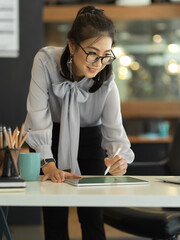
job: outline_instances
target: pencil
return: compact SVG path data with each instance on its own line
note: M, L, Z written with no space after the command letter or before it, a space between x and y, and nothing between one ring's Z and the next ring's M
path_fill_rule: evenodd
M8 131L8 132L10 143L12 149L13 147L13 141L11 128L9 126Z
M21 126L20 133L18 142L18 146L20 146L21 143L24 130L24 124L23 122Z
M18 138L20 131L17 131L16 136L15 143L15 147L17 150L18 146Z
M18 128L17 126L13 132L13 133L12 137L14 143L16 138L16 137L18 129Z
M3 130L1 125L0 128L0 148L3 148Z
M19 141L17 140L18 132L18 128L17 126L13 132L12 136L13 144L13 149L14 147L15 146L16 146L16 141ZM15 148L16 148L17 147L15 147Z
M20 144L19 143L18 148L21 148L26 139L28 135L31 130L32 129L28 129L24 136L23 137Z
M6 128L4 125L3 130L4 134L8 147L11 148L10 142L9 139Z

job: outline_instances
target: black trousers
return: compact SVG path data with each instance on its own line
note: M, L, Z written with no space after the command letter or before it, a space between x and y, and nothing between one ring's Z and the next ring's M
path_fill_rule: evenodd
M102 135L100 126L96 126L98 127L80 128L80 135L78 157L78 161L82 176L83 175L103 175L105 170L105 166L104 162L105 152L101 147ZM68 207L43 207L43 213L45 233L45 240L69 240L68 231ZM106 240L104 229L103 213L102 208L98 207L78 207L77 210L82 232L82 240ZM59 135L59 124L54 123L53 127L52 150L55 158L57 159L57 154Z

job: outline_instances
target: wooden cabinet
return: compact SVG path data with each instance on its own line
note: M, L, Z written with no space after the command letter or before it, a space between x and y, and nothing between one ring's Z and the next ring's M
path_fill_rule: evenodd
M121 107L124 119L125 118L129 118L133 119L142 118L152 118L150 117L158 118L173 119L180 118L180 101L165 101L158 100L160 101L154 100L131 100L133 101L122 102Z
M109 17L113 20L136 20L157 19L164 19L179 18L180 16L180 4L162 4L155 4L155 3L150 5L144 6L132 6L134 7L126 6L120 6L111 4L101 5L96 5L100 8L104 10L108 17ZM77 13L77 11L84 5L54 5L50 6L44 6L43 11L43 23L58 22L63 22L72 21L75 17Z
M133 101L121 102L121 107L122 115L125 122L127 119L136 120L147 120L151 121L151 119L156 119L165 120L169 121L170 125L170 127L169 136L165 137L152 138L139 136L135 136L129 135L130 142L133 143L171 143L174 133L178 119L180 119L180 101L173 101L141 100L135 100Z

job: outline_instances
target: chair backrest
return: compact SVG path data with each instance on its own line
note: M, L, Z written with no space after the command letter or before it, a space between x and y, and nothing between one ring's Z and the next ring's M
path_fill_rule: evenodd
M180 175L180 121L178 121L175 131L172 144L171 143L170 151L167 164L167 168L169 175Z

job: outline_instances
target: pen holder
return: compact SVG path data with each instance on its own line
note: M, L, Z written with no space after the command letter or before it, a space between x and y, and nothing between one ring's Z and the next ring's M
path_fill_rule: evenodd
M18 163L17 165L18 160L18 156L19 156L20 149L11 149L7 148L0 151L2 151L0 157L2 157L1 162L3 162L2 165L3 163L2 177L17 177L19 176Z
M0 176L2 176L3 169L5 154L5 150L6 149L2 148L0 150Z

